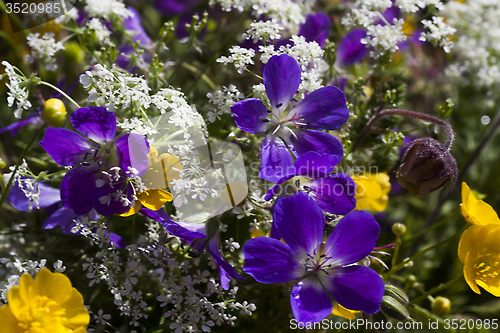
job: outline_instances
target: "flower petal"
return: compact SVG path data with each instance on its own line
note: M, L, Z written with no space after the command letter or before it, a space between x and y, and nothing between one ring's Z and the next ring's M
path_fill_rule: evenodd
M96 169L91 166L79 166L68 171L68 172L63 179L60 186L60 193L62 201L65 202L65 206L73 210L76 215L83 215L88 213L92 208L92 196L95 186L95 174L92 172Z
M267 135L262 144L261 155L261 168L259 172L259 177L268 181L276 183L283 177L291 173L290 170L293 170L293 163L291 155L284 143L279 137Z
M68 300L61 304L61 306L65 311L64 319L63 324L64 326L74 330L80 327L85 327L89 324L90 318L88 311L84 306L83 298L80 292L73 288Z
M11 205L18 210L23 211L29 211L30 208L37 209L41 208L48 207L60 201L60 193L59 189L54 188L45 184L41 182L34 183L35 191L39 190L39 201L38 206L30 201L24 192L19 188L18 182L14 182L8 194L8 198Z
M116 117L114 113L107 111L105 107L84 107L78 109L71 114L70 119L72 124L76 130L85 136L94 141L101 143L109 142L113 141L116 133Z
M119 215L128 212L130 209L130 204L133 204L132 193L133 195L133 189L129 182L124 183L124 180L116 182L112 185L108 182L99 187L95 186L92 195L92 203L96 212L104 216ZM123 193L118 192L123 190Z
M374 247L379 235L380 227L372 215L364 211L355 211L349 213L342 218L335 227L333 232L330 235L325 245L325 254L331 257L329 263L337 267L355 263L370 254ZM350 309L354 309L342 304Z
M231 107L231 111L235 116L235 121L237 126L247 132L252 133L261 133L266 131L268 124L270 116L267 109L261 100L250 98L235 103Z
M173 221L167 213L161 209L157 211L153 211L144 207L140 209L140 213L159 222L167 231L186 241L190 241L194 238L205 238L206 234L203 232L204 224L190 224L181 222Z
M290 299L293 313L298 325L302 326L311 325L321 321L327 317L332 311L332 303L327 292L324 289L317 279L306 278L293 287L291 292Z
M141 176L146 173L149 163L148 157L149 149L149 144L145 137L134 133L126 134L118 138L115 143L115 147L117 148L117 154L119 163L123 170L127 172L129 167L133 167L138 171L138 175Z
M223 282L223 287L225 290L229 289L229 282L227 279L227 275L228 275L236 279L245 279L237 273L233 267L222 258L219 247L219 243L216 237L212 237L208 242L208 246L207 250L211 255L220 270L220 274L219 276L221 280L221 285Z
M299 278L305 274L305 268L299 262L293 259L294 255L289 246L278 240L267 237L257 237L248 240L243 247L243 251L245 258L245 264L242 270L256 279L258 282L271 284L288 282Z
M325 216L313 198L302 192L298 192L292 196L280 199L276 202L273 214L273 224L275 224L281 236L291 249L299 255L304 253L309 254L313 254L314 250L322 243L325 224Z
M356 185L349 175L340 173L336 174L314 180L306 186L312 191L308 194L312 195L322 210L331 213L331 214L344 215L353 210L356 206L356 201L354 197Z
M358 62L362 61L367 54L369 49L366 45L361 43L361 39L366 38L367 34L367 31L363 29L354 29L344 36L342 40L339 44L336 53L336 65L344 67L350 66Z
M75 234L71 232L72 227L76 224L72 220L78 215L74 211L69 208L65 207L61 207L56 211L49 217L47 219L42 226L43 229L52 229L59 226L63 233L68 234Z
M326 86L309 93L300 103L291 110L292 112L291 117L296 116L294 117L300 116L300 121L297 122L308 124L305 126L299 126L313 129L324 130L335 130L342 126L346 122L349 117L349 110L347 107L345 94L338 88L334 86Z
M357 310L372 314L378 312L380 308L385 290L385 285L380 275L370 268L364 266L354 265L352 266L337 268L330 271L330 283L325 284L325 286L332 297L342 306L351 310Z
M294 164L295 170L294 174L299 175L310 178L318 178L323 177L330 173L334 170L336 165L340 162L341 158L339 155L321 154L314 151L310 151L298 156Z
M35 295L46 296L60 304L66 302L70 297L72 293L72 287L71 282L68 277L63 274L59 273L53 273L46 269L41 269L37 274L34 280L31 292Z
M291 100L298 89L301 82L301 69L296 60L288 55L283 54L272 56L264 67L263 76L263 80L266 92L273 110L285 110Z
M20 327L19 322L12 312L10 307L9 305L5 305L1 307L0 308L0 320L2 324L0 327L0 333L22 333L23 331L24 330Z
M152 210L156 211L160 209L166 202L170 202L173 198L171 193L166 191L162 189L153 189L151 190L145 191L139 194L138 193L138 198L142 205Z
M307 42L315 41L319 44L321 48L324 48L326 40L328 37L330 26L330 19L325 13L318 12L318 13L307 14L305 23L301 24L299 28L299 36L304 36Z
M91 146L87 140L77 133L66 129L49 127L46 131L43 140L39 143L54 160L57 163L62 166L71 166L83 162L85 158L92 150Z
M295 136L288 132L284 139L296 157L308 152L314 151L320 154L328 154L337 156L341 160L343 157L343 147L339 140L329 133L319 131L298 129L293 131Z
M140 16L138 12L135 8L131 7L127 7L127 10L133 14L124 20L123 24L125 28L132 35L132 40L135 44L138 40L142 46L149 46L152 42L142 26Z

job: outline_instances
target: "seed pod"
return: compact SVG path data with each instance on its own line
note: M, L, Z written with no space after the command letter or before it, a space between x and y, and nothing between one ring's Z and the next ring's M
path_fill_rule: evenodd
M409 302L409 299L407 295L401 290L397 287L392 285L386 285L385 290L385 295L393 298L399 302L404 306L407 306Z
M457 178L457 166L454 158L449 151L439 142L431 138L423 138L414 141L410 144L403 158L402 163L398 169L396 175L399 184L417 197L422 198L427 194L436 190L444 186L447 182L451 180L453 189Z
M66 109L63 102L58 99L54 98L46 101L44 107L41 113L41 117L44 122L51 126L56 128L61 126L65 119L66 113Z
M400 321L407 320L412 320L406 308L397 300L390 296L383 296L382 304L381 307L381 311L387 316Z

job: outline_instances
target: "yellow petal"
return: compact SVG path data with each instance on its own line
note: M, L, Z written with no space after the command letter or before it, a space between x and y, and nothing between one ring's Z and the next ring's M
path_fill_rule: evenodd
M376 173L378 174L364 175L355 175L351 177L356 182L356 190L355 194L356 204L356 210L367 209L377 211L382 211L386 209L388 205L388 196L391 186L389 180L389 176L385 173Z
M46 296L60 304L61 304L68 300L72 293L72 287L71 282L68 277L63 274L59 273L53 273L46 269L41 269L37 274L34 280L32 292L37 295Z
M127 217L135 214L139 211L142 206L140 202L141 201L135 200L133 205L128 212L121 214L114 214L123 217Z
M160 209L167 202L172 201L172 194L162 189L154 189L146 191L141 193L137 196L142 205L146 207L155 211Z
M72 290L71 297L64 303L60 306L65 309L65 316L64 325L69 328L74 329L81 327L85 327L89 324L90 318L88 311L84 306L83 298L81 294L74 287Z
M475 293L480 294L481 294L481 292L476 282L476 276L472 261L468 252L466 256L464 264L464 276L466 281L469 286Z
M332 314L338 316L348 319L352 319L351 320L356 318L356 313L357 313L361 312L359 311L350 310L337 303L338 304L333 305L333 307Z
M473 223L479 225L496 224L500 224L500 219L495 211L490 205L483 201L480 200L472 204L472 215Z
M10 289L8 296L8 301L11 311L16 318L22 319L27 311L29 311L27 307L32 296L31 292L33 280L30 274L26 273L21 276L19 284L21 286L15 286Z
M3 305L5 306L0 307L0 333L23 333L23 330L18 326L19 322L13 314L9 305Z
M266 234L262 231L258 229L255 229L251 234L251 238L262 237L266 236Z

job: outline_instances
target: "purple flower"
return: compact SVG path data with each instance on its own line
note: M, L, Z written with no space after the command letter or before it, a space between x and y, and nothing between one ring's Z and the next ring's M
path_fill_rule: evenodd
M206 248L219 268L219 278L223 289L228 290L229 286L230 277L237 279L245 279L240 275L239 275L231 265L224 260L220 252L217 232L208 231L210 222L204 223L194 223L192 224L184 222L173 221L162 209L155 211L145 208L141 208L140 212L146 216L159 222L167 231L191 244L192 248L203 254Z
M61 197L66 207L71 209L78 215L88 214L93 208L101 215L108 216L127 212L132 201L133 190L132 186L127 180L127 173L131 167L136 168L138 177L147 172L149 145L145 138L136 134L126 134L115 140L116 128L116 118L113 112L108 112L105 107L85 107L77 110L71 114L70 119L75 129L85 137L70 130L59 128L48 128L43 139L40 144L56 163L62 166L78 165L67 172L62 181L60 188Z
M272 56L265 67L263 73L265 89L270 103L271 111L267 108L261 100L253 98L246 99L234 104L231 109L238 127L250 133L260 133L269 132L262 144L260 177L271 182L276 182L289 173L287 171L294 166L289 150L297 157L309 151L316 151L322 154L330 154L343 157L343 146L332 134L309 129L324 130L333 130L337 129L346 122L349 116L345 95L341 90L333 86L324 87L310 93L297 105L292 99L299 87L301 80L301 70L295 59L287 55ZM294 130L288 126L295 126Z
M337 49L336 60L336 65L344 67L350 66L358 62L362 61L367 54L369 50L365 44L361 43L361 39L366 38L367 34L366 30L362 29L354 29L344 36L344 37L339 44Z
M314 152L307 152L297 158L289 174L279 180L277 184L269 190L264 199L269 200L277 194L290 194L299 191L304 191L314 198L319 206L322 210L333 214L344 215L353 210L356 205L356 201L354 197L356 185L349 175L343 173L331 174L341 158L335 155L321 154ZM294 182L293 180L293 178L297 177Z
M139 42L141 47L146 47L152 45L152 41L147 34L141 24L139 12L135 8L131 7L126 7L130 11L132 15L124 20L124 27L129 33L133 34L132 39L133 43ZM117 65L125 69L129 68L130 64L129 59L125 56L131 53L134 49L134 47L130 45L123 45L118 48L118 56L116 62ZM151 56L146 53L142 55L147 62L151 61ZM130 71L132 72L136 69L131 67Z
M285 243L268 237L259 237L251 239L244 245L245 264L243 270L262 283L285 283L295 280L300 280L292 289L290 298L293 313L298 322L304 325L320 321L328 316L332 310L330 296L341 305L352 310L359 310L371 314L377 312L380 308L385 289L384 280L371 268L355 264L370 254L378 238L380 227L369 213L362 211L351 212L343 217L323 244L325 218L322 211L311 197L299 192L293 196L278 200L274 212L274 221Z
M316 41L323 49L327 38L328 38L330 26L330 18L325 14L320 12L313 14L308 14L304 23L300 25L299 32L299 36L304 36L307 42Z
M33 208L40 209L45 207L49 216L42 226L43 229L52 229L59 226L64 234L73 235L77 235L81 232L72 232L72 229L76 226L75 219L81 223L85 217L92 221L98 220L97 214L94 209L84 216L79 216L72 210L61 205L60 193L58 189L49 186L42 182L35 182L34 187L38 194L39 201L36 207L32 203L16 182L14 182L8 196L9 201L13 207L21 211L29 211ZM118 248L124 248L126 244L122 237L105 229L105 233L109 238L111 242L115 243ZM92 230L96 231L97 227Z

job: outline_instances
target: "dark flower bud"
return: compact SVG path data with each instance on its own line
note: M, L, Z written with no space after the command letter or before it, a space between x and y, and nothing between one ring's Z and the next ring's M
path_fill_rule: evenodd
M402 163L398 169L396 175L399 184L417 197L422 198L427 194L436 190L444 186L447 182L451 180L453 189L457 176L457 166L454 158L449 151L439 142L431 138L423 138L411 142L403 158Z

